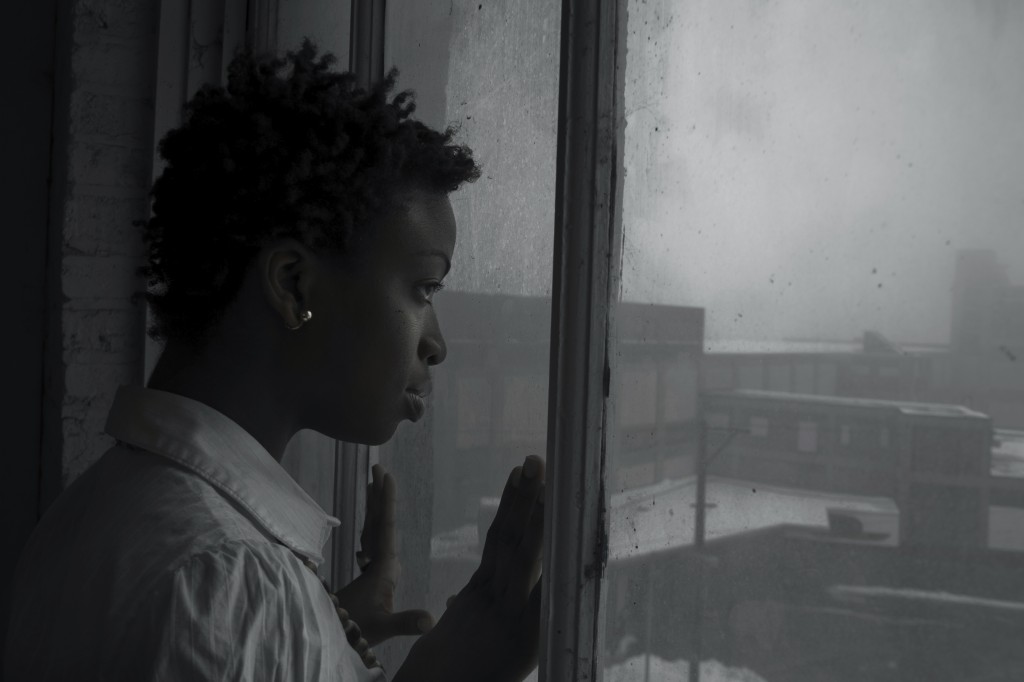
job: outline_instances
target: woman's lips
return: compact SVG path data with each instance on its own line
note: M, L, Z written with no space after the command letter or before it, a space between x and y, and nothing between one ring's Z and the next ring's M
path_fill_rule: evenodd
M426 402L424 397L416 393L407 390L406 394L407 402L411 415L410 417L411 421L415 422L422 418L426 409Z

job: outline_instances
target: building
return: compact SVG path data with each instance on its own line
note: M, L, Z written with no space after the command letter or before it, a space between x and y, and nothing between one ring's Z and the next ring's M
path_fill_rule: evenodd
M711 539L699 553L690 546L662 547L648 553L642 544L631 556L611 562L607 571L606 651L623 651L623 658L646 654L668 661L711 659L731 667L750 669L765 680L853 682L949 681L1017 679L1024 662L1019 640L1024 621L1019 578L1024 569L1024 554L986 549L952 551L931 547L893 547L870 539L851 538L833 529L796 524L779 524Z
M988 416L959 406L833 397L750 390L702 392L702 407L713 447L715 431L741 430L710 464L710 470L718 475L805 489L892 498L901 511L900 534L903 542L978 547L987 545L991 479L992 425Z

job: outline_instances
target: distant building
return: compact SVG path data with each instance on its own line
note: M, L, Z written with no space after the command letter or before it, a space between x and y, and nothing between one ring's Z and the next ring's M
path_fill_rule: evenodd
M946 348L895 344L878 332L867 332L861 343L779 342L747 345L705 341L703 309L624 302L616 310L618 333L614 348L611 422L617 426L609 432L609 488L612 493L693 474L697 446L698 396L731 391L757 391L870 401L878 414L882 401L958 405L975 420L990 418L997 428L1024 430L1024 364L1010 363L1005 355L988 360L954 354ZM431 412L433 449L447 454L434 460L434 528L453 528L476 520L479 495L498 495L505 473L528 453L543 454L546 448L547 386L550 302L544 298L450 292L438 299L449 349L448 360L435 371L436 406ZM908 503L912 488L899 489L886 465L858 463L846 455L862 447L863 429L852 423L833 438L851 438L855 445L844 446L834 466L797 454L798 461L771 464L769 481L838 491L841 480L856 494L883 495ZM994 502L1024 508L1024 496L1013 479L995 491ZM759 480L767 475L765 457L751 458L729 474ZM879 447L871 457L903 445L895 424L872 436L892 439L892 445ZM922 430L945 428L950 420L936 416L943 408L934 407ZM811 421L819 418L823 403L805 399L792 409L812 409ZM856 403L837 401L828 410L850 410ZM985 456L987 441L977 440L971 451ZM452 305L460 314L445 317L443 308ZM977 475L985 477L989 469L977 462ZM967 534L984 536L984 525ZM1008 302L1016 289L1002 291Z
M952 292L951 351L963 355L986 355L1001 348L1016 352L1024 350L1024 287L1011 286L1005 267L999 262L996 252L989 250L963 250L958 252Z
M701 655L758 671L767 679L810 680L909 679L962 680L951 662L973 659L984 674L1018 669L1024 658L1016 638L1023 624L1019 577L1024 567L1024 423L1012 405L1024 391L1024 379L1004 373L1007 392L994 391L991 373L979 379L949 348L900 346L873 332L856 345L789 343L754 350L706 343L702 309L623 303L618 308L608 454L611 529L605 586L606 650L628 658L640 651L669 661ZM442 316L450 357L436 372L435 391L444 397L432 409L434 461L434 504L427 607L436 610L473 572L505 473L528 454L546 451L549 300L448 292L437 305L458 305L459 316ZM713 462L707 486L705 548L698 557L693 547L698 424L712 426L706 450L717 450L722 427L742 429ZM1001 429L978 405L1009 405L1000 411ZM902 646L912 638L928 646Z
M988 416L960 406L809 395L754 390L706 391L701 396L703 416L712 433L709 440L713 448L715 429L741 429L746 432L734 438L709 467L717 475L804 489L892 498L900 510L901 543L982 547L987 546L991 480L992 424Z
M984 549L952 551L946 548L894 546L848 538L832 529L783 523L712 539L700 553L682 545L611 561L606 574L606 652L618 651L622 642L636 642L636 650L666 660L714 659L728 666L751 669L765 680L855 682L871 680L950 682L1017 679L1024 668L1024 649L1020 645L1020 633L1024 627L1024 601L1021 597L1024 554Z

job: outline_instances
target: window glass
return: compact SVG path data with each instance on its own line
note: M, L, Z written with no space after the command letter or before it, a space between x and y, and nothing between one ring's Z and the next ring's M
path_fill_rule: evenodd
M798 427L796 448L799 452L817 452L818 434L817 424L815 422L799 421L797 427Z
M377 458L397 477L399 537L403 573L397 608L426 607L439 618L447 598L461 589L480 560L480 544L509 471L529 454L544 455L546 446L556 143L559 12L558 4L537 1L497 3L390 0L386 3L385 68L396 66L400 71L398 87L416 91L416 117L435 127L458 126L459 140L471 147L482 169L482 178L451 195L459 235L446 288L433 299L447 346L447 359L433 370L434 391L425 418L416 424L403 423L392 440L378 449ZM392 641L378 652L389 669L395 670L410 642Z
M276 41L278 49L282 51L298 49L303 39L308 37L324 52L330 52L336 55L338 68L343 69L348 65L351 5L347 0L291 0L279 4L277 14ZM338 514L336 490L338 471L336 465L339 443L312 430L304 430L297 433L289 443L282 459L282 465L303 489L328 513ZM318 571L323 576L330 576L334 573L336 533L331 538L324 549L325 560Z
M1003 1L903 0L865 2L629 0L626 40L622 308L658 312L639 324L653 329L673 310L703 332L698 344L677 346L696 373L673 376L657 359L673 339L644 344L620 325L615 339L630 357L613 365L612 400L618 430L609 434L610 528L602 663L607 681L1013 680L1024 666L1024 424L1024 126L1024 4ZM657 417L687 392L696 407L677 441L650 438L637 447L638 406Z
M749 430L751 435L757 437L764 437L768 435L769 421L766 417L751 417Z

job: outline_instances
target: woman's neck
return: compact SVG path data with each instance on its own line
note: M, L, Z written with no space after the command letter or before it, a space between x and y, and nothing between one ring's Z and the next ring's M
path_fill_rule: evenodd
M269 376L263 363L244 345L228 348L213 340L199 352L169 341L156 365L148 382L148 387L173 393L195 400L215 409L234 421L256 439L278 461L282 459L286 445L296 430L286 407L288 402L273 386L273 378Z

